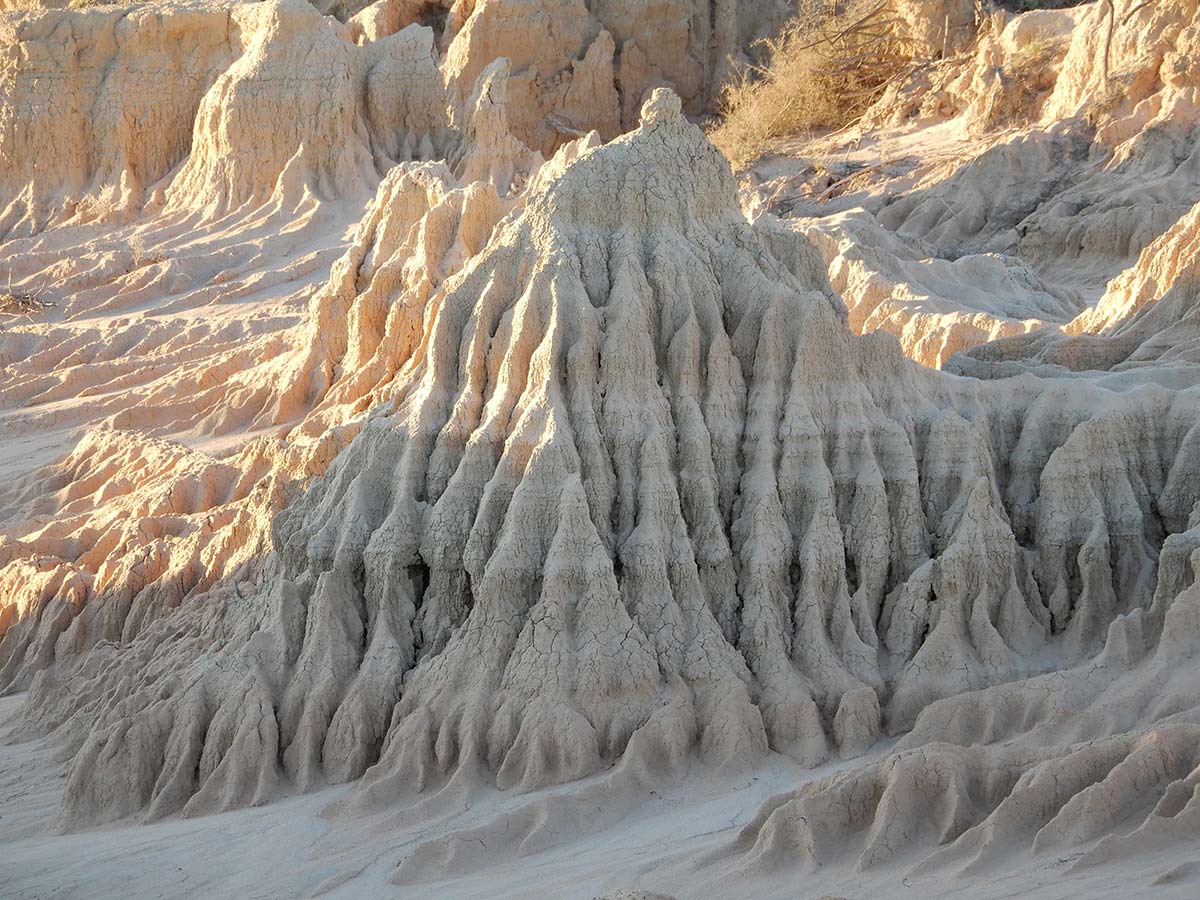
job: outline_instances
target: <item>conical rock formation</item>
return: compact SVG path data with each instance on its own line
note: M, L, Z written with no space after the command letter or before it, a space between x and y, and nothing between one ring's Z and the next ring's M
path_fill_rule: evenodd
M153 816L261 801L281 777L302 786L363 776L359 802L373 805L459 777L524 789L585 776L616 762L653 776L678 772L693 752L717 765L745 766L774 749L808 764L869 749L882 730L907 731L935 701L1037 673L1048 657L1083 659L1100 650L1117 615L1152 607L1158 553L1169 533L1185 530L1198 496L1196 400L1152 388L1120 395L1029 380L989 385L940 376L905 360L889 336L853 337L813 247L792 232L740 216L729 168L665 90L648 100L640 129L607 145L567 149L504 219L498 192L485 202L496 228L460 270L441 280L380 279L401 247L390 225L368 218L360 240L321 303L346 303L349 326L333 344L342 382L371 388L378 406L323 476L278 516L252 603L193 604L165 634L158 626L100 664L125 685L121 701L84 709L48 670L34 686L46 717L81 743L66 794L65 822L104 821L143 809ZM461 240L478 246L465 217L473 202L441 167L402 169L381 188L377 211L409 222L461 195L447 210ZM224 632L223 646L195 654L199 633Z
M982 130L982 146L853 211L796 223L742 215L731 170L684 114L702 109L723 49L744 39L749 8L735 3L628 4L537 4L553 40L537 46L520 33L519 2L442 5L390 3L343 26L300 3L148 8L121 19L108 10L20 20L35 47L75 41L87 63L65 81L107 98L137 42L173 34L161 58L193 52L203 76L183 92L114 101L130 123L169 121L161 145L95 127L54 184L21 142L62 137L25 60L0 85L30 115L0 137L11 289L47 291L55 306L0 333L0 460L13 474L0 487L0 690L28 691L19 734L51 734L69 765L58 828L211 813L351 780L331 814L396 821L487 797L465 831L422 833L389 875L398 884L485 870L508 847L529 854L622 823L666 782L727 784L828 762L831 768L767 803L711 861L742 878L785 867L989 871L1023 854L1076 852L1077 870L1195 838L1200 434L1191 331L1197 172L1187 104L1187 4L1121 13L1138 24L1135 105L1108 108L1055 82L1073 72L1097 86L1095 16L1087 9L996 22L971 56L914 76ZM1014 104L1001 78L1043 41L1050 61ZM180 27L188 16L226 29L210 46ZM636 31L663 19L657 56ZM966 378L916 365L907 355L988 378ZM1068 106L1089 118L1036 124Z

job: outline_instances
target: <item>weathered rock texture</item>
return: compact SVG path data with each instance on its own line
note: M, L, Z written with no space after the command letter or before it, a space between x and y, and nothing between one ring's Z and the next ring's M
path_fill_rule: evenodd
M525 791L602 772L587 796L613 804L695 764L744 770L774 751L808 766L867 753L882 735L904 735L894 753L817 781L765 807L723 855L745 866L912 863L979 870L1014 853L1082 846L1081 864L1194 834L1200 519L1200 402L1188 353L1193 215L1159 228L1099 197L1101 184L1165 191L1188 183L1188 165L1146 131L1125 140L1126 156L1094 160L1081 125L1019 135L888 205L799 229L741 212L733 173L668 88L650 92L634 130L605 143L596 132L563 141L529 131L580 84L613 88L597 47L623 46L620 67L640 65L615 4L560 18L545 25L570 48L572 78L539 82L557 63L509 32L518 5L486 1L393 33L366 15L338 25L299 2L181 11L63 13L58 28L158 29L175 16L217 16L226 34L174 137L112 218L89 219L71 197L124 179L121 132L107 131L53 180L25 173L2 254L17 291L43 290L59 305L0 334L5 480L0 494L0 690L28 690L26 729L53 733L70 761L60 827L203 813L267 802L279 791L359 779L340 812L390 806L407 794L480 784ZM906 284L931 317L952 314L950 285L977 308L980 339L1076 316L1083 303L1018 251L1037 224L1045 259L1139 258L1102 304L1075 321L1105 323L1104 342L1135 334L1157 364L1101 377L1039 378L1014 356L1017 378L968 379L924 367L903 353L939 361L976 335L915 336L893 306ZM442 844L421 845L393 874L397 883L457 858ZM1075 235L1064 197L1104 232ZM89 70L101 95L120 65ZM1046 332L983 345L980 358ZM584 108L629 125L621 105ZM537 830L533 811L502 828ZM399 5L389 23L427 14ZM44 89L29 77L10 96ZM1138 325L1157 311L1170 327Z
M970 253L946 259L921 237L908 238L886 230L862 209L807 223L803 231L825 258L831 283L848 307L850 327L857 333L884 330L897 336L906 355L929 366L940 367L954 354L984 342L1023 333L1069 319L1080 307L1074 295L1047 285L1028 262L1017 257L986 253Z
M581 156L537 189L464 267L427 297L393 303L378 341L392 352L385 401L320 480L275 520L272 555L241 638L212 658L162 651L160 629L147 630L132 646L155 644L160 663L147 671L134 651L109 661L137 686L87 730L67 795L67 815L90 822L148 808L152 815L262 800L281 771L298 784L361 776L372 800L436 784L463 768L523 789L588 774L622 757L654 771L678 766L693 747L716 763L745 765L772 748L810 764L870 747L881 730L906 731L930 702L1037 672L1041 659L1082 659L1101 649L1113 617L1151 605L1158 552L1169 530L1183 530L1200 488L1194 469L1196 401L1161 391L1060 390L1049 384L982 385L940 378L905 361L888 338L854 338L809 246L786 231L749 227L739 215L728 168L666 92L648 102L639 131ZM76 712L49 672L34 691L59 718ZM371 315L366 308L348 315L360 342ZM209 621L209 603L179 621Z
M464 135L442 132L452 162L416 162L396 167L382 181L344 256L335 234L347 224L327 200L340 200L338 175L348 178L352 198L371 174L370 134L353 104L348 122L365 136L363 144L307 154L302 134L279 146L280 174L271 175L261 141L219 152L206 147L182 166L166 191L171 203L145 224L120 229L115 237L88 238L82 265L68 261L79 248L78 228L16 242L10 273L36 283L62 270L59 322L16 329L4 335L6 432L16 440L41 435L76 441L71 429L89 429L67 457L9 480L0 491L0 505L14 525L0 540L8 586L3 597L6 687L22 689L45 664L104 640L131 639L156 618L265 553L270 517L283 505L291 485L319 473L358 427L354 420L372 403L371 389L393 377L405 352L381 343L389 303L419 321L430 292L485 245L495 224L519 201L513 189L541 167L541 158L508 135L504 102L507 67L501 59L482 75ZM210 96L278 103L284 99L276 81L254 74L249 88L218 82ZM411 46L428 62L427 28L398 34L390 61L403 61ZM410 95L429 99L423 69L395 74ZM412 148L411 126L437 123L412 110L401 116L404 153ZM214 101L216 130L234 116ZM157 437L216 448L212 456ZM121 313L148 307L154 315L123 318ZM436 141L426 129L420 142L431 154ZM559 165L587 141L562 148ZM44 584L72 585L70 599ZM296 17L316 17L308 6L298 6ZM392 100L389 116L405 109Z
M548 156L560 145L595 129L605 140L636 124L636 111L648 89L668 84L685 97L690 113L704 112L753 42L783 21L788 4L713 0L680 0L657 4L605 0L588 5L581 0L482 0L478 3L383 0L360 11L344 29L316 11L346 16L357 9L288 0L263 4L176 0L116 7L3 13L0 40L6 48L0 79L0 235L33 233L52 223L102 220L159 198L150 191L184 159L187 173L174 178L166 199L169 207L216 211L302 184L341 195L360 185L372 163L380 171L399 158L443 156L448 116L461 126L472 88L483 69L500 56L511 60L510 113L515 136ZM442 79L453 101L448 109L441 96Z
M945 365L954 354L1003 337L1008 348L1040 348L1050 333L1090 334L1101 329L1102 311L1124 306L1120 287L1143 253L1161 255L1153 246L1200 200L1196 99L1200 78L1191 62L1197 6L1189 0L1164 4L1117 3L1107 54L1108 12L1104 3L1011 16L999 12L983 23L976 46L947 60L925 64L894 83L858 126L836 141L812 144L818 165L807 180L808 198L777 174L757 189L763 200L821 246L833 284L847 302L854 330L884 329L899 337L907 354L929 365ZM1087 368L1123 358L1121 350L1084 350L1085 340L1058 351ZM983 376L986 369L964 360L955 370ZM1036 355L1036 349L1014 349L1005 356ZM1011 375L1014 366L989 370Z

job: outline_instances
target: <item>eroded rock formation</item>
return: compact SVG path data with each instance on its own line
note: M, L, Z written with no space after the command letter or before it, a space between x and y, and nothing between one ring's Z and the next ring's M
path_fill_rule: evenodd
M1107 7L1102 3L1011 16L999 11L983 22L976 45L947 60L919 65L892 84L858 126L828 142L812 142L815 166L791 175L785 165L767 161L750 175L760 196L750 206L767 205L813 239L826 257L831 280L847 302L855 330L882 328L898 336L907 354L929 365L945 365L954 354L1003 337L1011 348L1040 347L1048 335L1092 333L1101 329L1101 311L1125 304L1116 295L1143 253L1158 258L1164 251L1155 246L1200 199L1195 93L1200 82L1186 59L1195 28L1195 3L1116 4L1109 44ZM1084 340L1058 351L1086 367L1108 367L1123 358L1121 350L1084 349ZM1037 350L1013 349L1011 355L1036 355ZM1011 375L1013 366L991 370ZM975 365L964 360L955 371Z
M249 631L213 659L162 653L163 672L118 653L110 663L139 685L86 730L66 811L88 822L148 807L153 814L254 801L282 771L299 784L361 776L371 798L434 785L464 767L523 789L584 775L632 752L651 770L677 764L694 747L714 762L745 765L772 748L810 764L868 747L883 728L903 732L932 701L1037 672L1039 658L1082 659L1101 649L1114 616L1150 606L1167 510L1181 531L1196 500L1194 399L1148 389L1125 396L1032 383L989 385L945 381L906 361L886 337L853 338L811 248L785 231L743 222L727 167L666 92L654 95L635 133L585 153L535 191L466 266L422 301L393 301L379 343L392 351L388 398L322 478L279 516ZM50 673L35 690L60 719L75 713ZM370 310L365 307L348 316L361 341ZM205 603L182 621L213 615ZM161 643L156 628L133 643Z
M1098 132L1075 121L998 141L897 198L801 223L743 214L731 169L686 115L712 80L693 47L700 26L672 6L654 76L681 86L636 92L633 5L538 4L554 40L535 45L510 32L521 4L374 5L338 23L298 2L37 14L5 20L33 48L81 41L100 56L67 79L107 115L126 40L160 42L163 72L187 56L201 66L186 95L146 93L142 112L119 105L121 123L170 122L155 145L97 126L48 178L23 149L68 127L41 113L39 66L71 68L60 51L9 66L0 87L29 113L1 133L9 291L45 291L56 305L0 334L4 483L0 488L0 689L27 692L24 733L52 734L70 760L59 827L227 810L332 782L358 781L339 813L399 805L404 796L480 784L524 792L599 774L587 794L601 806L702 765L749 770L774 751L806 766L861 756L892 735L900 746L772 800L715 859L755 872L774 867L908 863L980 871L1017 853L1080 846L1078 867L1194 835L1200 497L1200 416L1190 328L1195 227L1187 137L1128 124L1141 105L1103 120L1118 150L1094 157ZM1046 25L1061 72L1095 56L1067 26L1080 12ZM395 869L396 882L464 859L432 840ZM1174 196L1177 218L1101 196L1103 186ZM1107 293L1094 307L1048 264L1078 263ZM477 827L538 833L542 812L531 806ZM990 377L967 378L921 366L993 337L948 366ZM544 131L571 104L597 119ZM679 46L695 77L663 74ZM1063 363L1074 341L1104 365ZM1045 109L1070 102L1056 85ZM84 200L110 197L103 217Z

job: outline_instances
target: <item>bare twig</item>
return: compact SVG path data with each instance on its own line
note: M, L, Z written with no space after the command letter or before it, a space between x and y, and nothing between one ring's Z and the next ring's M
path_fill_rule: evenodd
M1156 0L1143 0L1143 1L1131 9L1126 15L1122 21L1122 25L1127 24L1133 17L1137 13L1143 9L1153 4Z
M1102 79L1106 88L1109 81L1111 48L1113 37L1114 27L1115 11L1114 0L1103 0L1107 14L1107 27L1104 51L1102 63Z
M53 302L45 298L45 289L30 290L19 288L14 288L12 284L12 276L10 270L6 289L0 292L0 316L12 319L30 319L34 316L54 306Z

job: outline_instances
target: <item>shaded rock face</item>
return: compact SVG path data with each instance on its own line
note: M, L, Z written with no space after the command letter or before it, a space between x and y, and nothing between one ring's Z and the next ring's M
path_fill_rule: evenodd
M884 330L897 337L906 356L931 367L941 368L954 354L974 346L1071 319L1080 310L1080 301L1046 284L1023 258L989 253L969 253L949 259L929 254L928 245L885 230L868 212L857 210L808 222L800 229L820 251L829 269L831 283L848 307L851 327L856 333Z
M1001 377L1028 370L1059 374L1105 371L1118 372L1167 367L1183 371L1200 360L1200 335L1197 331L1197 303L1200 298L1197 241L1200 236L1200 205L1195 205L1140 253L1136 263L1109 281L1099 301L1058 329L1046 329L996 344L971 349L952 363L954 370L978 377Z
M379 407L319 479L273 521L273 552L259 567L252 601L221 590L143 632L127 649L83 656L93 678L129 685L115 703L60 690L66 668L46 669L32 685L43 720L63 724L79 748L65 797L64 825L219 809L266 800L282 778L301 786L362 777L355 803L373 806L460 778L527 790L610 768L654 778L681 771L693 753L718 766L745 767L773 749L808 765L869 749L883 730L906 732L941 701L1115 649L1114 621L1147 623L1124 643L1127 660L1140 659L1175 595L1154 595L1170 535L1185 531L1200 492L1195 397L1154 389L1125 393L1027 380L987 385L940 375L906 361L888 336L853 337L815 251L796 234L741 218L728 166L662 90L646 103L638 130L606 145L567 149L541 173L468 261L437 285L382 293L362 262L399 253L387 215L411 216L453 189L450 175L411 167L385 182L379 221L363 229L358 278L322 297L351 305L345 341L329 339L341 371L326 397L371 386ZM482 123L495 86L474 92ZM463 196L460 230L480 207ZM1191 581L1172 563L1173 586Z

